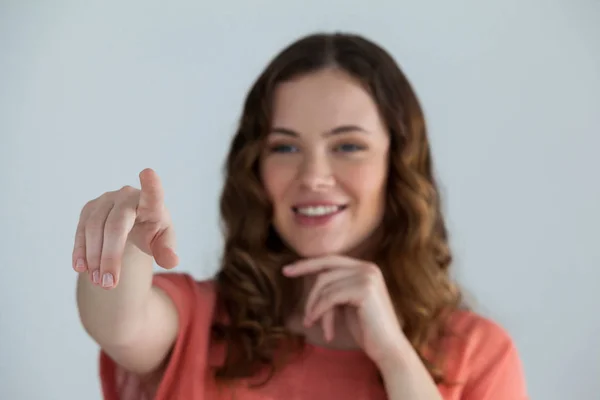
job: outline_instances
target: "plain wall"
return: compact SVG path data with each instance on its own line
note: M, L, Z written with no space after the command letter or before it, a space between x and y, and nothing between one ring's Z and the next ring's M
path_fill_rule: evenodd
M414 85L426 112L456 259L455 272L479 311L501 323L511 334L521 352L532 400L600 399L600 256L597 252L600 196L600 2L593 0L531 1L402 1L372 2L341 0L291 2L271 0L216 2L190 1L99 2L85 1L0 1L0 399L100 399L96 347L79 324L74 293L76 276L70 266L73 237L80 209L87 200L126 184L138 186L137 175L144 167L153 167L162 178L179 237L181 269L203 279L215 273L220 252L217 202L221 185L221 167L248 88L264 66L284 46L302 35L322 30L354 31L379 42L393 54Z

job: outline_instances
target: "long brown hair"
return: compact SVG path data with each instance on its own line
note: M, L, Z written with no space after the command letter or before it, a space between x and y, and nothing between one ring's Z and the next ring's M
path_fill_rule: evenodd
M376 261L382 271L386 284L405 334L437 382L444 380L437 353L430 353L444 333L446 319L461 303L461 294L449 276L451 254L440 204L440 196L434 177L430 149L423 112L411 85L394 60L382 47L360 36L337 33L309 35L291 44L273 59L251 88L245 102L239 126L231 145L225 167L225 181L220 203L225 242L221 268L216 277L219 301L228 317L227 323L219 322L212 327L215 340L225 341L228 351L224 364L215 371L217 379L226 380L252 376L265 366L275 370L282 343L295 337L285 329L285 322L299 300L299 287L281 274L281 266L295 259L295 253L285 245L271 225L272 210L259 176L259 160L271 122L274 90L279 83L325 68L337 68L352 76L370 92L388 129L391 140L389 158L386 207L381 230L385 239L378 244Z

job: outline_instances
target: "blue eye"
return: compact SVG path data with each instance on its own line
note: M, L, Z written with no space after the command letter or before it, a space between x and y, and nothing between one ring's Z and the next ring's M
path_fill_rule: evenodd
M348 152L353 152L357 151L364 150L364 147L362 146L357 145L353 144L342 144L336 148L337 151Z
M296 152L298 151L297 147L289 145L276 145L278 146L274 146L271 148L271 152L276 153L291 153Z

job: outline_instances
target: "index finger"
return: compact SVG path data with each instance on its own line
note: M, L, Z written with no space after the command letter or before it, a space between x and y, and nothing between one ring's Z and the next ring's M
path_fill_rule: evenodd
M149 211L162 211L164 200L164 191L160 179L154 170L147 168L142 171L139 176L141 187L140 197L138 206L138 210Z
M331 255L317 258L301 260L299 261L284 267L283 272L288 276L296 276L313 273L335 268L342 267L340 268L354 267L362 265L362 261L343 256Z
M323 333L327 342L331 342L334 338L335 334L335 321L334 323L335 315L335 309L330 309L326 311L322 318L322 327Z
M89 215L91 210L89 203L81 210L80 217L77 227L75 235L73 252L72 255L73 261L73 265L74 269L78 272L82 272L87 269L86 252L86 247L85 224Z

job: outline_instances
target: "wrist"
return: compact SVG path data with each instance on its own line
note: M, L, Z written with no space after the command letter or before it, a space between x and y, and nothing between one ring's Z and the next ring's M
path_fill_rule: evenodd
M418 355L406 338L402 338L402 340L397 341L397 344L391 349L385 352L385 357L384 357L376 363L383 376L390 375L396 375L405 371L416 361L420 361Z

